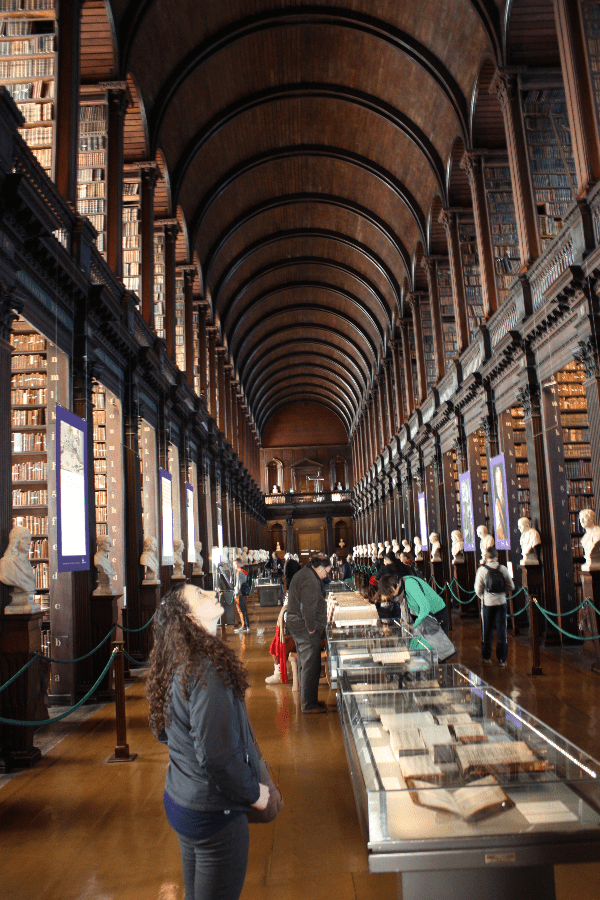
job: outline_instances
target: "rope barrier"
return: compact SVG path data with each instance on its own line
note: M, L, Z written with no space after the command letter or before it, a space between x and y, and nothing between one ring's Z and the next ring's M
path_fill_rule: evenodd
M123 653L126 658L133 664L137 666L144 666L148 665L148 660L139 661L134 659L127 651L123 649Z
M36 653L18 672L7 681L4 685L0 686L0 694L13 683L26 669L30 667L41 654Z
M107 673L113 662L114 657L117 651L115 647L112 652L110 657L103 671L87 694L72 707L63 713L46 720L24 721L0 717L0 723L8 725L18 726L33 727L47 725L55 723L65 718L70 715L83 705L93 694Z
M152 622L156 614L156 611L152 616L147 623L139 628L129 628L121 625L117 623L116 627L120 629L124 632L128 632L133 633L140 632L147 628Z
M564 635L574 640L581 641L599 640L599 635L594 635L586 637L579 635L573 635L563 629L548 617L547 611L534 599L537 608L554 627Z
M520 615L528 609L530 604L529 598L526 604L522 609L517 612L513 613L509 613L507 610L507 617L515 617L515 618Z
M99 648L104 645L114 632L118 626L114 624L109 632L96 647L83 656L69 660L64 660L47 657L42 654L36 654L50 663L63 664L69 664L81 662L96 653Z

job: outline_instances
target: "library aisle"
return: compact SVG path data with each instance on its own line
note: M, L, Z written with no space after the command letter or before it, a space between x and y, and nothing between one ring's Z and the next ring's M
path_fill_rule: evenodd
M153 738L147 726L147 711L141 678L127 690L128 742L137 757L133 763L107 765L115 743L113 705L104 706L45 754L37 767L0 783L0 828L3 846L0 869L2 900L184 900L177 840L165 821L162 800L167 751ZM228 628L228 642L239 649L251 674L252 686L246 698L264 756L272 766L285 798L285 807L272 825L251 827L250 861L241 900L392 900L397 896L394 876L369 874L365 844L359 828L333 692L322 686L321 697L329 703L330 715L302 717L291 685L267 686L263 679L273 670L268 652L278 610L250 604L252 632L237 636ZM508 669L487 668L485 677L597 757L599 743L600 709L598 676L583 674L580 666L542 651L543 677L531 678L529 648L519 640L510 639ZM556 869L557 900L600 900L600 863ZM453 634L460 660L480 673L477 620L456 620Z

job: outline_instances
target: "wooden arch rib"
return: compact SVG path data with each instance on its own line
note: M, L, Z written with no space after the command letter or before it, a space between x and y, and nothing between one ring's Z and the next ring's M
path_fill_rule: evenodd
M168 108L177 93L188 78L211 58L229 48L239 41L281 27L312 25L350 28L364 35L385 42L419 65L433 80L446 96L463 128L467 125L467 102L455 78L443 63L426 47L409 34L380 19L346 9L322 8L317 11L313 8L309 13L306 9L287 9L264 12L227 27L193 49L176 67L157 96L152 114L152 136L158 135Z
M355 384L360 395L366 394L369 386L369 378L352 357L344 353L344 363L330 354L332 350L342 353L340 349L335 347L329 342L321 340L300 338L293 341L281 341L266 351L260 361L261 369L257 365L248 376L245 383L245 389L248 400L253 398L264 374L268 372L280 362L292 359L297 355L307 358L324 360L331 365L339 366L344 372L347 379ZM321 348L326 348L329 352L321 352Z
M313 344L319 344L329 347L334 347L338 349L343 346L351 356L357 367L361 369L366 385L370 384L374 370L373 362L367 356L355 343L342 332L330 327L326 330L318 326L311 326L304 323L298 323L286 327L286 333L302 331L301 337L306 337L306 333L312 328L321 334L326 334L331 339L326 341L321 338L305 338ZM258 354L265 353L265 346L272 342L276 343L281 341L282 336L280 330L276 329L262 336L257 346L253 347L248 355L237 367L238 375L241 383L245 385L245 375L251 370L252 364Z
M282 382L281 376L285 375L285 383L291 383L299 376L305 376L325 383L340 390L345 397L354 416L361 405L361 398L351 390L348 384L341 375L329 367L312 365L307 361L288 366L287 370L281 369L269 372L268 377L254 401L252 409L259 411L265 398L269 396L274 387L280 386Z
M408 187L384 167L361 155L340 147L309 145L293 145L267 151L246 160L239 166L225 175L213 185L209 193L201 199L196 212L191 218L190 232L195 235L200 231L204 219L213 203L220 199L229 188L234 187L237 180L264 165L292 158L305 157L312 157L332 159L364 170L375 177L383 186L399 197L409 210L416 223L423 241L426 233L426 218L424 212Z
M281 386L274 394L269 405L256 417L257 428L261 434L267 421L277 409L292 402L305 402L309 400L317 402L322 402L333 410L344 423L347 433L349 433L354 416L348 409L343 399L333 392L323 387L318 387L310 383L300 384L294 385L287 384Z
M405 270L410 272L410 258L407 248L389 224L366 207L344 198L327 194L301 193L268 199L244 212L228 225L225 231L218 236L209 250L204 261L206 282L210 282L211 270L218 256L224 249L228 241L255 218L267 212L280 209L287 205L292 205L313 203L332 206L341 208L368 222L381 233L397 254ZM197 235L191 234L192 247L195 245Z
M356 252L371 266L379 272L389 285L394 295L395 302L399 304L400 294L400 288L395 274L384 261L371 248L350 236L326 229L316 229L304 228L302 229L286 230L268 235L249 245L236 257L232 259L215 285L214 292L217 297L223 293L228 280L256 253L271 245L294 238L315 238L334 241L349 247L352 251ZM388 305L388 314L391 315L393 308Z
M240 99L217 114L198 131L180 155L180 160L173 172L173 198L177 198L182 189L187 170L191 162L210 139L236 120L240 116L253 109L277 101L303 99L307 97L336 100L359 106L374 113L391 124L407 137L420 151L435 175L440 191L444 191L444 165L441 157L433 143L425 133L406 115L376 96L348 87L337 85L301 83L282 85L266 89Z
M262 433L272 417L281 409L294 403L295 402L312 402L330 409L337 417L340 421L349 436L351 428L345 420L339 409L334 402L325 397L314 396L308 401L304 397L300 398L291 396L279 400L272 406L264 420L261 427L258 430L262 440Z
M391 327L391 309L373 282L362 273L352 267L325 257L304 256L300 257L289 257L273 262L254 273L245 280L227 302L221 313L221 317L225 327L228 328L228 319L234 314L235 308L243 299L245 293L258 283L262 278L277 271L305 266L314 266L339 271L351 278L366 291L388 327ZM231 326L231 331L235 331L239 318L239 314ZM253 297L249 309L253 308L259 300Z
M82 82L90 84L115 78L118 66L115 28L110 5L103 0L84 0L81 10L80 29L80 75Z
M307 291L320 290L330 294L338 295L352 303L369 322L373 330L378 335L381 345L385 343L386 330L377 319L373 316L369 307L355 295L333 283L313 280L296 280L279 284L259 295L238 315L231 327L226 329L231 335L232 347L236 342L236 335L243 332L247 319L264 302L279 294L300 288ZM325 308L322 304L316 303L305 307L310 310ZM300 310L304 308L302 304L296 304L292 307L286 307ZM360 329L362 325L353 322L354 326Z
M127 64L136 35L154 5L158 6L160 0L132 0L127 7L120 29L121 71L126 70ZM501 45L501 28L498 10L493 0L467 0L478 15L496 53L499 57ZM286 15L301 16L307 10L314 13L314 6L306 8L297 7L293 10L270 11L240 21L237 27L238 32L246 26L250 28L255 22L263 32L267 23L261 23L261 18L281 18ZM389 23L376 18L363 16L358 13L353 13L356 19L371 23L379 39L385 39L386 30L392 39L399 30ZM201 50L231 33L231 27L214 35L194 51L196 56ZM342 15L346 18L349 12L325 7L321 7L319 11L321 15ZM408 47L416 54L420 46L411 35L401 32L405 35ZM434 62L440 63L431 52L426 50ZM281 24L289 26L289 20L284 20ZM218 45L217 51L221 49ZM181 63L179 68L185 64Z
M285 376L300 367L308 373L313 371L321 373L327 373L335 379L340 380L345 389L350 392L358 409L362 403L362 393L359 385L347 368L337 361L323 354L316 354L312 352L287 355L283 365L276 367L272 365L265 369L253 383L252 388L246 391L247 400L252 406L259 401L269 387L274 378ZM316 359L317 355L321 359Z
M257 337L262 344L269 337L279 332L275 331L263 336L261 332L265 325L284 315L308 313L326 315L329 321L339 321L341 325L355 334L358 340L352 340L349 335L344 333L345 338L359 352L366 362L374 364L378 359L380 349L358 324L348 319L339 309L321 304L294 304L269 313L258 323L242 336L242 344L237 355L233 354L236 367L245 365L241 361L245 351ZM314 325L309 321L305 321L283 326L287 329L300 327L305 329L313 327L319 329L326 327L317 321ZM369 357L361 348L360 341L364 342L370 353ZM327 325L327 331L337 333Z

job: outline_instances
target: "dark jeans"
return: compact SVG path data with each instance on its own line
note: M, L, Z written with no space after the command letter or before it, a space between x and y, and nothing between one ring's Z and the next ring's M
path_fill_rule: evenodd
M301 705L302 711L316 706L318 702L318 690L321 668L321 636L318 630L311 636L307 629L300 631L290 631L296 644L298 668L298 674L300 686Z
M238 900L242 890L248 861L249 831L247 815L235 816L229 825L209 837L196 840L177 833L180 844L185 892L185 900Z
M432 615L439 623L442 629L446 635L448 635L449 619L447 607L444 607L443 609Z
M244 627L249 627L249 619L247 611L247 597L241 593L236 596L238 611L242 620L241 624Z
M496 655L498 662L506 662L508 649L507 640L507 608L506 603L495 606L482 606L483 627L482 654L483 659L491 660L493 632L495 626L497 634Z

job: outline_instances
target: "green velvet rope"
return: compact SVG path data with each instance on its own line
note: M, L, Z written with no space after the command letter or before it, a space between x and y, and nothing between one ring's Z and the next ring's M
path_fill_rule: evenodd
M96 647L83 656L69 660L65 660L48 657L42 654L37 655L51 663L62 664L70 664L82 661L88 658L98 651L101 646L103 646L112 635L118 626L114 624L109 632Z
M22 668L3 685L0 688L0 693L10 686L20 675L30 667L41 654L36 653Z
M574 640L583 641L598 640L600 636L598 635L593 635L588 637L584 637L580 635L573 635L563 629L559 626L548 616L547 611L542 608L540 604L535 601L537 608L555 628L564 635Z
M110 657L103 671L88 693L70 709L56 716L46 720L36 721L24 721L0 717L0 723L8 725L18 726L33 727L47 725L55 723L67 717L83 705L93 694L107 673L113 662L113 658L116 652L116 647L112 652Z
M135 659L125 650L123 650L124 656L133 664L137 666L144 666L148 665L148 660L144 660L140 661Z
M115 626L125 632L140 632L147 628L152 622L156 614L156 611L145 625L138 628L128 628L118 624Z

